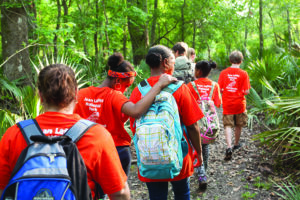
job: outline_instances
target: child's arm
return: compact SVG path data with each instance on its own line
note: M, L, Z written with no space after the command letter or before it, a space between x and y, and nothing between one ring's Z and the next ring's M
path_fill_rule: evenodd
M247 72L245 72L245 77L244 81L245 79L244 84L244 95L248 95L250 91L250 86L251 88L250 83L249 77Z
M220 108L221 104L222 104L222 100L220 90L219 84L218 86L217 82L213 92L213 100L216 107Z
M129 101L125 103L124 104L121 111L125 114L131 117L136 118L140 118L149 108L153 102L157 94L159 94L162 89L171 83L177 81L177 79L176 78L166 74L161 75L161 76L159 80L143 98L135 104Z
M197 158L199 162L199 166L201 166L203 161L202 154L202 149L200 136L200 132L199 127L197 122L189 126L186 126L186 127L190 141L191 141L193 147L197 153L198 157Z

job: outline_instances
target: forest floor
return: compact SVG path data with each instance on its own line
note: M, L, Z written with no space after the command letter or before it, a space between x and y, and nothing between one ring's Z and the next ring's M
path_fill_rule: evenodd
M252 136L263 131L263 128L257 124L254 124L252 131L248 127L243 128L240 141L243 147L233 153L233 157L231 161L224 161L226 145L222 121L222 109L219 109L219 114L221 130L218 140L214 144L210 145L210 153L208 165L208 189L204 192L200 192L198 189L198 181L195 175L191 176L190 180L191 200L237 200L244 199L267 200L274 200L281 199L274 193L278 189L271 180L277 182L280 180L284 179L284 174L282 174L275 169L273 165L275 162L272 158L271 153L262 147L259 146L259 141L252 141ZM137 168L136 163L132 163L131 172L129 179L129 184L131 192L131 198L134 200L145 200L149 199L148 192L146 184L140 181L137 176ZM175 199L170 184L169 184L169 200ZM211 75L211 79L217 80L219 74L218 70ZM132 146L133 161L137 159L136 158L134 147Z

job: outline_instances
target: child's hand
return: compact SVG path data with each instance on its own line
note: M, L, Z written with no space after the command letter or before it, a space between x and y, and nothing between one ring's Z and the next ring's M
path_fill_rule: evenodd
M177 78L174 77L168 74L162 74L159 79L158 83L156 84L159 84L161 89L162 89L171 83L175 82L176 80L177 82Z
M195 169L196 167L200 167L201 166L203 161L202 154L201 152L199 156L198 153L195 151L194 150L193 157L193 161L197 160L196 164L195 162L194 165Z

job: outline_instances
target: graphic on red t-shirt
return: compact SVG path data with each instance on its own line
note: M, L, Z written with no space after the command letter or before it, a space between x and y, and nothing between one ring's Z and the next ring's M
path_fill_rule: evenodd
M102 98L91 98L85 97L83 100L84 103L87 108L88 106L89 111L93 112L85 119L95 122L97 122L98 121L102 112L103 105L104 99Z
M111 136L106 129L101 126L97 125L88 130L76 144L87 168L88 182L94 196L95 185L95 181L100 184L105 193L110 194L120 191L124 187L127 177L123 169L113 141ZM19 128L15 125L7 130L1 139L0 144L0 189L2 189L8 184L10 176L22 151L26 148L27 144ZM76 114L66 114L55 112L46 112L46 113L39 115L36 119L42 131L48 136L55 136L60 135L67 130L79 120L82 118Z
M223 106L223 114L239 114L245 112L246 108L246 105L245 92L250 89L250 84L249 77L246 71L242 70L243 69L229 67L221 72L218 82L219 83L222 94Z
M199 93L202 99L204 97L209 97L210 91L211 93L212 84L212 80L211 80L207 78L198 78L198 79L194 81ZM213 90L212 99L216 107L220 107L220 106L222 103L220 91L219 86L216 82L215 84L214 91ZM199 105L201 100L200 100L199 96L190 82L187 86L188 86L191 92L196 100Z
M129 146L131 142L131 137L127 132L124 127L124 122L126 122L129 117L123 114L121 110L124 103L130 101L120 92L107 87L100 88L91 86L87 88L81 89L78 94L78 102L73 112L78 114L84 118L100 124L106 128L111 134L114 140L116 146Z

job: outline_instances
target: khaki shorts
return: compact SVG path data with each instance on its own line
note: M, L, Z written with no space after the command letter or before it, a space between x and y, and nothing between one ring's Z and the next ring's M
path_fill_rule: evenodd
M224 115L223 113L223 124L224 128L226 126L234 127L235 126L239 126L243 127L247 125L248 118L247 113L247 111L244 112L244 113L232 115Z

